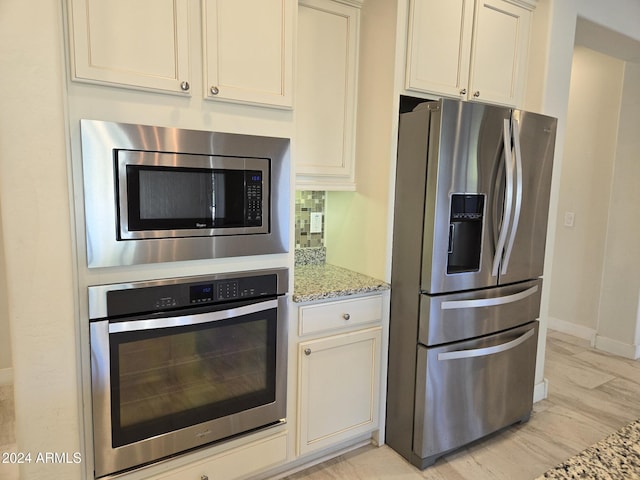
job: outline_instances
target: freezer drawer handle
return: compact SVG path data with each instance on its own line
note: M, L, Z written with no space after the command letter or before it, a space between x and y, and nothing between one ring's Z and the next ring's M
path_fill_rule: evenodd
M528 289L511 295L494 298L469 300L447 301L441 303L441 310L472 308L489 307L507 304L519 301L532 295L538 291L538 284Z
M503 344L490 347L468 350L463 350L447 352L438 354L437 359L440 361L487 356L499 353L512 349L523 343L535 334L535 329L532 329L522 335L516 339Z

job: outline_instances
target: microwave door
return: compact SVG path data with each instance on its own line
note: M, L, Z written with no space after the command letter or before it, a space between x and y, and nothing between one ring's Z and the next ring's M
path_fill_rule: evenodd
M443 99L441 109L431 112L429 139L425 154L427 165L427 183L424 219L423 256L421 291L433 294L497 286L498 277L492 270L495 253L495 226L500 217L501 189L497 181L504 155L503 121L510 118L510 109ZM421 112L413 111L410 115Z

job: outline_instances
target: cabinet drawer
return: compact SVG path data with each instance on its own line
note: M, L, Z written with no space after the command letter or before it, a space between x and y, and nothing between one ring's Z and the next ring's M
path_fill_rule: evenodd
M305 335L322 332L374 322L381 321L382 317L382 295L373 296L300 307L299 312L299 335Z
M183 468L177 469L164 476L157 477L157 480L200 480L207 477L213 480L231 480L245 478L250 475L285 461L287 454L287 433L283 432L277 435L245 445L217 455L211 459Z

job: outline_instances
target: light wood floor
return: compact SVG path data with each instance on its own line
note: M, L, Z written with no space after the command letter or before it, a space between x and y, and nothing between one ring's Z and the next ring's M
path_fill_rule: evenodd
M515 426L496 435L445 457L423 471L414 468L388 447L365 447L291 476L286 480L369 480L382 479L405 480L531 480L634 420L640 417L640 362L613 356L591 349L586 341L552 331L548 331L545 376L549 381L549 394L547 399L535 404L533 413L528 423Z

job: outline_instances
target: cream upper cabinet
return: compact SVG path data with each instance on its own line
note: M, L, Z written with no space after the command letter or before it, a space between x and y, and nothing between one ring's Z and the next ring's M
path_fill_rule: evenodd
M291 108L293 104L293 55L294 23L296 8L295 0L202 0L204 55L205 97L210 99Z
M535 3L530 0L426 0L411 0L406 75L406 89L410 90L499 104L516 106L521 104L525 86L531 16Z
M449 96L466 96L468 86L474 4L474 0L412 0L410 6L409 39L407 53L407 64L406 87L410 90L439 93Z
M357 84L357 68L360 10L361 3L357 1L341 0L300 0L298 10L297 67L295 112L296 134L296 175L297 187L301 189L332 190L355 190L355 131Z
M71 63L73 80L184 94L190 91L188 0L137 0L133 2L126 0L70 0Z

